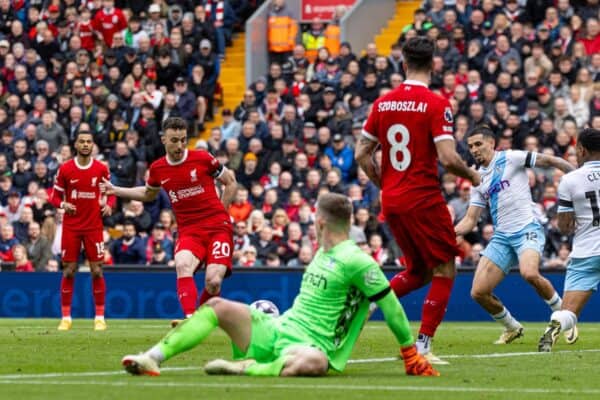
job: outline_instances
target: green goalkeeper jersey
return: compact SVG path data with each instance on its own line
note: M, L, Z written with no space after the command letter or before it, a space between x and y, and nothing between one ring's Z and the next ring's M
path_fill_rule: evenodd
M333 368L339 371L343 370L349 358L354 345L366 320L370 301L375 301L386 295L390 290L388 281L378 265L373 258L365 253L352 240L345 240L326 252L321 247L304 273L299 294L296 298L292 307L280 319L281 333L289 338L295 338L299 341L308 340L326 353Z

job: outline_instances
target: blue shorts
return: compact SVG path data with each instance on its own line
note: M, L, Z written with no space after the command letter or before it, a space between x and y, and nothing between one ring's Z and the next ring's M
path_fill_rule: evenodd
M567 267L567 271L565 279L565 284L564 291L596 291L599 283L600 283L600 256L591 256L593 257L581 258L572 258Z
M520 256L523 251L530 249L537 252L541 255L546 242L545 234L542 226L537 222L532 222L519 231L512 233L495 232L490 242L482 253L482 255L488 258L506 274L508 274L511 267L518 265Z

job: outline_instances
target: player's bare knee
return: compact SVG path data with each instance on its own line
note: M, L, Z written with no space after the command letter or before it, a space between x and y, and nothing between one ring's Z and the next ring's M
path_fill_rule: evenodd
M472 299L478 303L480 303L490 296L490 293L487 292L479 288L473 287L470 294Z
M535 285L540 279L541 277L540 272L534 269L526 269L521 271L521 275L524 280L533 285Z
M77 268L77 264L75 263L65 263L63 266L63 276L66 278L73 278L76 272Z
M213 297L209 299L203 304L211 307L214 309L215 309L219 308L223 301L223 299L219 297Z
M222 281L220 277L207 277L206 281L205 282L205 289L209 294L214 295L219 293L221 288L221 285Z
M193 276L194 268L191 262L188 262L187 260L183 260L176 263L175 267L177 274L178 277L189 277Z
M454 279L454 278L456 274L456 268L454 262L447 262L449 263L442 264L436 267L433 272L433 276L439 277L443 277L447 278Z

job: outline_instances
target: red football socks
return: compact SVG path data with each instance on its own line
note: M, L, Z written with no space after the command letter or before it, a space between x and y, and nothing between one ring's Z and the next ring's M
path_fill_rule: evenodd
M217 293L213 295L211 294L204 288L200 296L199 302L199 306L203 305L206 301L213 297L216 297L220 295L220 292Z
M424 282L423 276L409 273L406 269L393 277L390 281L390 285L397 297L402 297L415 290L423 286Z
M453 279L444 277L438 277L434 276L432 279L431 286L424 302L422 312L422 322L419 332L433 338L436 330L441 323L444 317L454 281Z
M74 282L74 278L71 277L69 278L63 276L61 282L60 290L61 308L62 318L71 318L71 309L73 290Z
M187 316L193 314L196 309L196 305L198 296L198 292L193 277L184 277L180 278L177 278L177 291L179 300L184 313Z
M106 290L105 281L104 277L97 277L92 279L92 284L93 294L95 306L95 317L104 317L105 301L105 296Z

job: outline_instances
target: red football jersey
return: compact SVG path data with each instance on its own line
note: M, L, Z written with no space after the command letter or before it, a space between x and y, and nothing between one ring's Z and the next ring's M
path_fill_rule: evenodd
M170 161L164 156L154 162L150 167L147 186L154 188L163 187L169 196L177 220L179 233L193 233L199 229L208 228L231 224L230 218L218 196L214 180L223 173L224 167L209 152L201 150L186 150L181 161L174 163Z
M113 38L114 34L125 29L127 26L127 21L121 9L113 8L112 12L107 14L102 7L95 15L92 21L92 26L94 30L101 33L104 41L109 48L112 47Z
M55 178L54 190L60 192L64 201L74 204L77 212L73 215L64 214L63 226L67 229L78 231L86 231L99 229L103 228L102 218L100 204L101 198L99 184L102 182L103 178L110 179L110 174L108 169L105 165L95 159L87 166L83 167L78 164L75 158L64 163L59 169Z
M453 139L453 114L448 100L430 91L424 83L412 80L407 80L397 88L375 101L371 112L362 132L364 136L381 144L382 154L381 180L382 184L382 205L386 208L402 212L408 211L416 207L425 208L444 201L441 194L438 176L436 141Z

